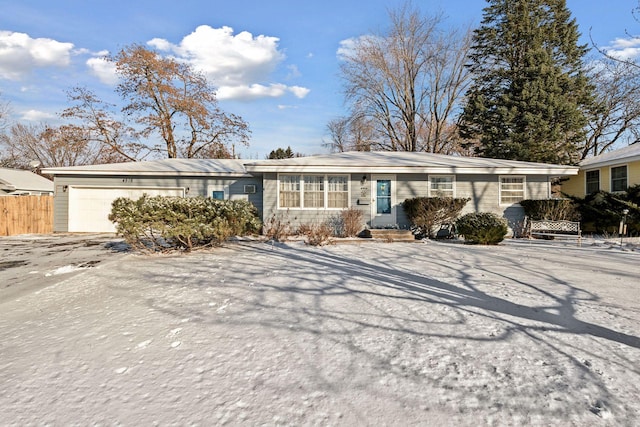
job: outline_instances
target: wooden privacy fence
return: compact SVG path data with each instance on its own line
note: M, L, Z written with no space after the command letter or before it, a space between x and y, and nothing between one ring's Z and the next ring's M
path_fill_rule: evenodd
M8 236L20 234L43 234L52 233L53 229L53 196L0 196L0 236Z

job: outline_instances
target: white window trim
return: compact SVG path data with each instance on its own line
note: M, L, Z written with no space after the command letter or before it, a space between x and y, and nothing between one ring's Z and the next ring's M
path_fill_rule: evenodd
M593 169L585 170L584 177L584 183L585 195L589 195L587 187L588 184L587 179L587 175L589 172L593 172L597 171L598 173L598 189L602 191L602 172L600 168L597 168Z
M628 164L620 164L616 165L613 165L609 167L609 183L610 187L609 188L611 193L621 193L625 191L629 186L629 168ZM621 167L625 167L626 175L626 182L627 184L625 189L623 190L614 190L613 187L613 175L612 170L615 168L619 168Z
M335 173L331 174L309 173L300 172L298 173L278 173L276 185L277 190L276 205L276 210L297 210L318 211L322 210L333 211L340 211L349 208L351 205L351 178L350 174L343 174ZM291 176L296 175L300 176L300 207L280 207L280 176ZM323 207L304 207L304 176L319 176L323 177L323 188L324 192L323 199ZM347 207L333 208L328 207L328 200L329 188L328 177L337 176L346 177L347 181Z
M522 175L500 175L498 181L498 186L499 206L503 206L520 205L519 202L513 203L502 203L502 178L522 178L523 192L523 200L527 200L527 187L526 176Z
M429 175L428 178L428 191L429 197L436 197L432 188L432 178L451 178L452 180L452 198L456 198L456 175L448 174L441 174L437 175Z

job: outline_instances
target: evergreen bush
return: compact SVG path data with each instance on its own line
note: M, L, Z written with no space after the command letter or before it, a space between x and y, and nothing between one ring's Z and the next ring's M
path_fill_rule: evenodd
M250 234L258 231L261 225L256 213L256 209L249 201L239 201L217 200L203 197L185 198L157 196L151 197L145 195L137 200L118 198L113 203L109 219L116 224L116 231L133 247L140 250L163 251L178 249L189 251L199 247L218 245L230 237Z
M595 192L586 196L585 198L573 198L581 215L583 231L599 233L617 233L619 228L619 224L623 217L623 210L627 208L628 212L626 217L628 233L630 235L636 235L640 234L640 185L635 185L620 193L613 193L602 191Z
M466 243L475 244L495 245L503 240L507 233L507 221L495 214L491 213L470 213L463 216L456 221L457 232L464 237Z
M434 238L436 228L446 223L451 223L455 221L466 204L471 199L467 198L435 197L418 197L416 198L406 199L402 204L404 211L412 225L414 232L419 239L425 237Z

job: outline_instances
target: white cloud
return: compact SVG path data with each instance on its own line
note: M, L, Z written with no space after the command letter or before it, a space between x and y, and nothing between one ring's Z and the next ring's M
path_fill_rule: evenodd
M286 85L280 84L274 84L267 86L259 84L250 84L252 85L226 86L222 86L218 89L217 96L220 100L232 99L241 100L248 100L268 97L275 98L283 96L286 93L287 89Z
M310 91L308 88L306 88L298 86L291 86L290 88L289 86L289 91L294 94L297 98L301 99L307 96Z
M230 86L245 85L265 80L285 57L278 49L278 38L260 35L255 37L250 33L245 31L234 35L232 28L226 26L217 29L206 25L198 26L195 31L183 38L179 45L172 44L166 40L157 38L150 41L149 45L159 50L172 53L179 59L186 60L195 68L204 73L218 86Z
M203 25L196 28L194 32L184 37L179 44L174 44L164 39L154 38L147 43L158 50L173 56L178 60L187 62L195 69L205 74L210 81L218 88L218 99L239 99L244 100L268 97L281 97L289 92L300 98L306 96L308 89L297 87L289 87L279 83L266 85L262 82L269 81L271 75L286 57L278 48L279 38L261 35L255 36L245 31L234 35L233 29L226 26L218 28Z
M36 68L53 67L65 67L69 65L71 52L74 46L72 43L65 43L46 38L32 38L27 34L8 31L0 31L0 79L19 80Z
M87 66L90 68L92 74L96 76L102 82L109 85L115 85L118 81L118 77L116 72L116 68L114 63L106 60L104 56L91 58L86 61Z
M339 47L337 50L336 54L339 59L344 59L352 55L355 46L358 39L353 38L349 38L339 42Z
M381 38L373 35L362 35L362 36L346 39L339 42L339 47L336 52L336 56L341 60L345 60L352 57L356 54L356 48L360 45L375 45L380 43L385 40Z
M629 38L618 38L613 41L610 46L604 48L607 53L608 54L616 58L624 60L631 60L635 59L640 58L640 37L631 37Z
M236 100L250 100L269 97L274 98L282 97L287 93L291 93L295 96L300 99L304 98L310 91L309 89L303 87L295 86L290 87L283 84L272 84L268 86L257 84L250 84L252 85L227 86L223 86L218 89L217 94L218 99L223 100L235 99Z
M293 65L288 65L287 68L289 71L288 76L287 74L287 79L291 79L296 78L301 76L301 74L298 68L295 64L291 64Z
M42 111L35 110L31 109L33 110L28 110L22 113L21 116L22 120L31 121L35 122L44 121L55 118L55 114L50 113Z

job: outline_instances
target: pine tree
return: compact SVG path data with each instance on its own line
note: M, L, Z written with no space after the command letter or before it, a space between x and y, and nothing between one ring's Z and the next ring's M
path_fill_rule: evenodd
M293 158L294 154L289 145L286 149L279 148L275 150L272 150L268 156L267 155L267 159L282 159Z
M480 156L514 160L568 164L575 163L579 158L577 146L584 138L586 120L585 109L592 101L592 88L585 74L583 59L588 50L587 46L578 44L579 34L577 25L566 5L565 0L487 0L489 4L484 10L482 24L475 31L469 66L474 78L468 92L460 122L462 137L477 144L477 152Z

